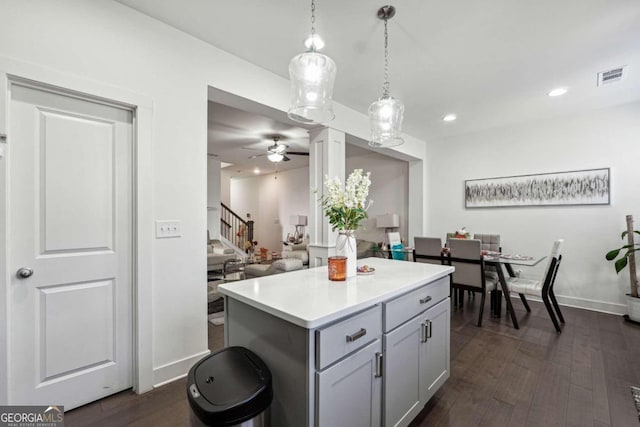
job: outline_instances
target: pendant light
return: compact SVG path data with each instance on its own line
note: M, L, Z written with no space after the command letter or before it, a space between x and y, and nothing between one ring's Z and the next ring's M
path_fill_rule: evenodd
M315 32L315 0L311 0L311 33L305 44L308 50L296 56L290 61L289 70L291 85L291 105L288 111L288 117L295 121L303 123L326 123L334 119L335 115L332 109L332 95L336 72L337 68L335 62L327 56L318 52L324 46L324 42Z
M385 67L384 72L383 95L376 101L371 104L368 111L370 120L371 130L371 138L368 144L373 147L391 147L400 145L404 143L402 136L401 129L404 111L404 104L399 100L390 96L390 88L388 67L389 63L388 58L388 32L387 28L388 20L394 16L396 11L394 6L382 6L377 13L378 18L384 20L384 55Z

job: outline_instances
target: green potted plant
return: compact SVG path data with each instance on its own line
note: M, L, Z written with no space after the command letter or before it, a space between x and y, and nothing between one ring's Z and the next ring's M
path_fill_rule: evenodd
M638 282L635 258L635 252L640 251L640 244L634 243L634 234L640 234L640 231L633 230L633 219L632 215L626 215L627 230L621 233L621 239L627 238L627 244L619 248L611 250L605 256L607 260L611 261L615 260L615 264L616 273L620 273L625 267L629 266L630 280L630 292L627 296L628 315L628 319L636 323L640 323L640 298L638 292Z

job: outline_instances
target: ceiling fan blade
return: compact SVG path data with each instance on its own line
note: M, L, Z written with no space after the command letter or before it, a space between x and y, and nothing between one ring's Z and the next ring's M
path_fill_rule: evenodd
M289 161L290 159L290 158L283 154L283 158L282 161Z
M309 156L309 153L307 152L288 151L287 151L286 154L291 155L296 155Z

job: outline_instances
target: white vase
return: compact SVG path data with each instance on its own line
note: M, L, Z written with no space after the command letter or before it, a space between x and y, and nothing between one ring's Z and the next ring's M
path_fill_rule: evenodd
M627 305L628 309L628 313L629 319L636 322L640 322L640 298L633 297L629 294L626 294Z
M356 241L353 230L342 230L338 232L338 236L336 242L336 255L347 257L346 267L346 277L348 278L356 276L357 264L357 258Z

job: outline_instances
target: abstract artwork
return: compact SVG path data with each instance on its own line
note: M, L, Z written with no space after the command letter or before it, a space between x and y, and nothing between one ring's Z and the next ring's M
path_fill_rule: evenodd
M532 206L583 205L610 205L610 179L609 168L538 174L470 180L465 180L465 208Z

